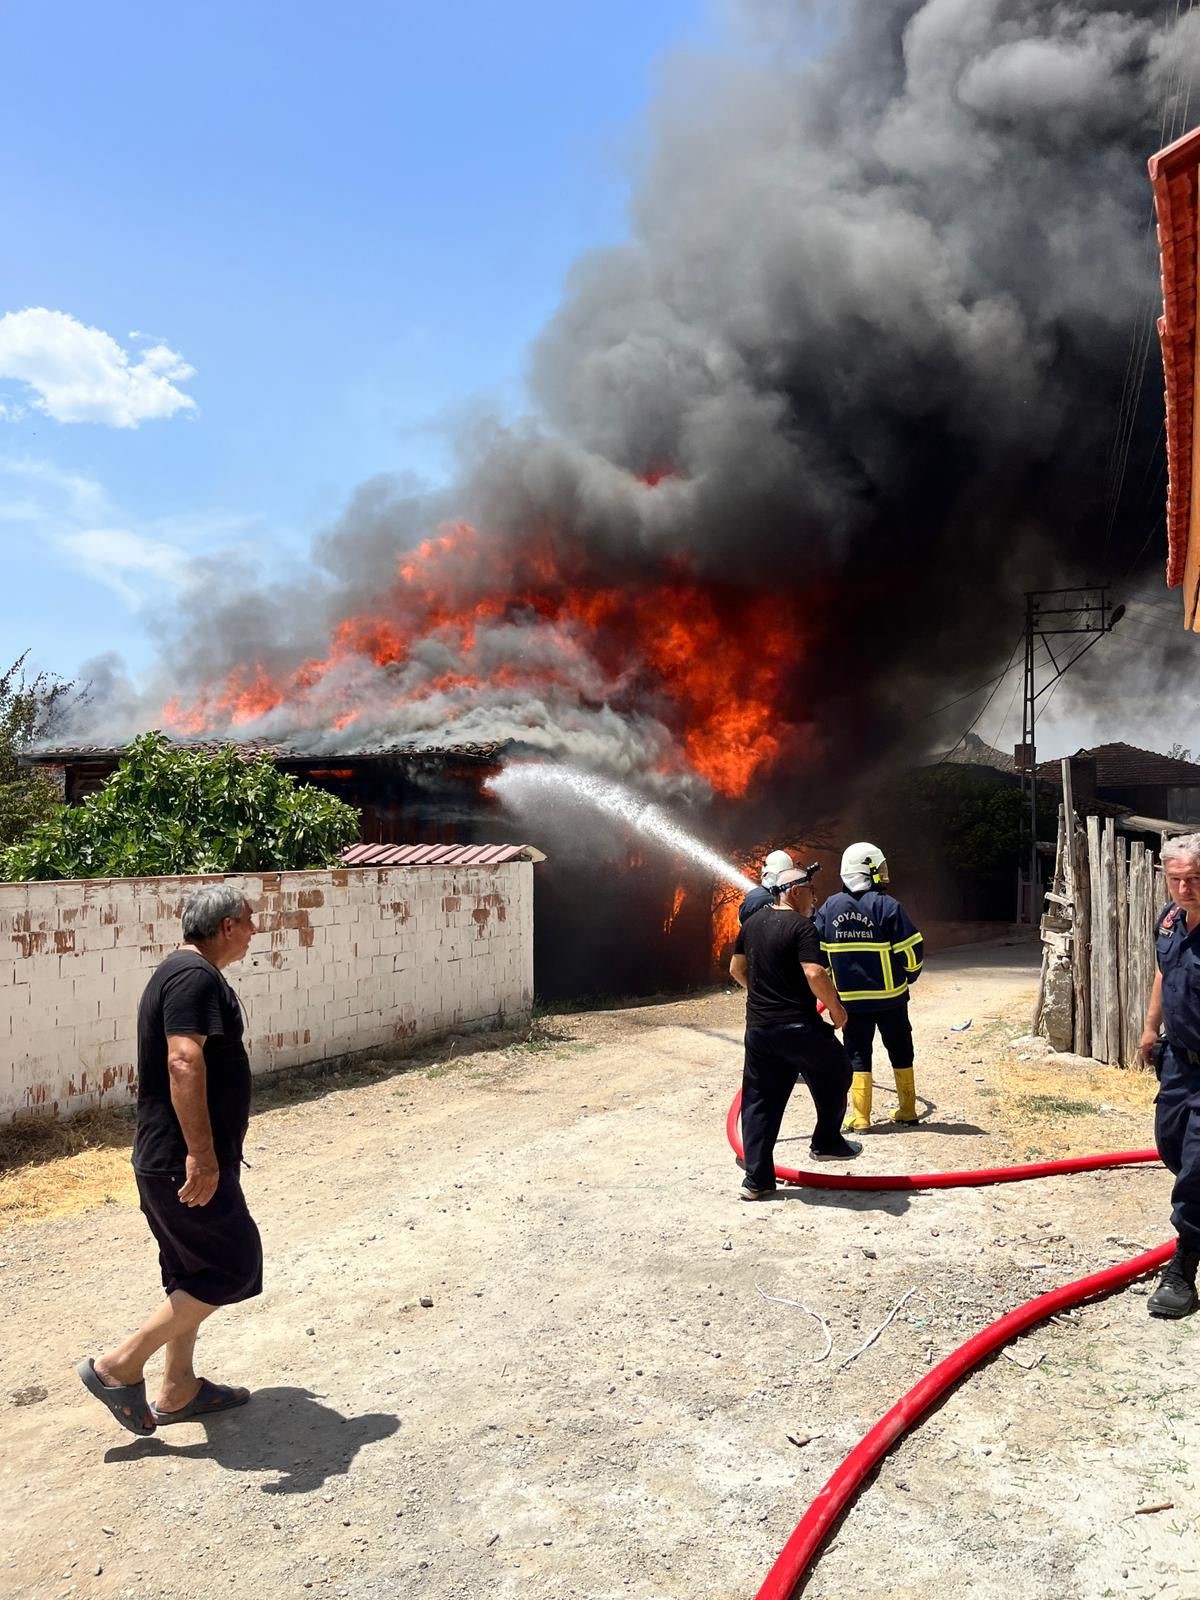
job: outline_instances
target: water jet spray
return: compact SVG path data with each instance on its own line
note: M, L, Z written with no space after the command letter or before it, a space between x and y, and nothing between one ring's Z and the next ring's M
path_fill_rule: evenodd
M485 787L513 806L537 797L556 795L594 808L627 824L642 836L691 861L724 882L747 891L757 887L752 880L667 816L655 803L646 800L624 785L569 766L534 763L514 765L486 781Z

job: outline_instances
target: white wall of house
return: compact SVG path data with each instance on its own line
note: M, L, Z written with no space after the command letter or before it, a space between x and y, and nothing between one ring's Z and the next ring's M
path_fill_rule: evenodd
M31 1114L67 1116L90 1107L127 1102L136 1096L136 1009L151 970L180 942L180 913L185 896L203 881L236 881L256 907L259 932L245 961L225 970L248 1014L247 1042L255 1075L357 1051L417 1040L450 1030L516 1023L530 1014L533 992L533 867L527 861L488 867L425 866L294 872L224 879L168 878L0 884L0 1123Z

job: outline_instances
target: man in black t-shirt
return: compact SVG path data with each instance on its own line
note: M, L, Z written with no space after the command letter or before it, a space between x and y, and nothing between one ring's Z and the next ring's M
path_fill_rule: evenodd
M774 903L746 920L739 933L730 966L731 977L748 992L741 1116L745 1176L740 1193L745 1200L759 1200L775 1192L774 1149L790 1095L799 1077L803 1077L818 1112L810 1148L814 1159L849 1159L859 1154L862 1146L844 1138L841 1129L851 1077L850 1060L832 1028L818 1017L817 1002L822 1002L835 1027L843 1027L847 1017L822 958L820 941L811 918L812 900L808 870L792 868L777 875Z
M138 1010L138 1111L133 1160L141 1207L157 1243L166 1301L137 1332L102 1358L81 1360L76 1370L84 1384L128 1431L147 1435L157 1427L244 1405L249 1390L213 1383L195 1374L193 1355L199 1325L218 1308L258 1295L262 1285L262 1244L240 1188L242 1149L249 1118L251 1071L244 1043L241 1006L222 969L244 957L254 933L252 910L241 891L223 883L198 888L185 903L182 920L184 945L159 964L144 990ZM148 1405L143 1374L147 1359L165 1348L165 1370L155 1406Z

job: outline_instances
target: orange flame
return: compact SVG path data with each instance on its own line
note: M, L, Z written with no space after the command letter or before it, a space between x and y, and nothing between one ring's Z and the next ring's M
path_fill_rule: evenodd
M755 592L700 581L677 559L661 577L632 590L587 581L580 550L555 546L548 536L513 551L462 523L446 527L400 560L392 587L370 611L342 619L332 630L327 654L280 676L253 659L236 667L221 686L186 703L174 698L162 712L166 725L185 735L247 728L273 712L272 727L319 704L325 725L344 730L362 714L361 703L327 706L316 697L330 691L330 674L356 663L383 673L368 689L385 707L445 696L448 718L469 707L471 694L485 689L561 693L593 708L642 709L670 728L677 746L666 770L690 768L724 796L738 796L781 752L778 704L798 644L791 630L766 613ZM513 631L503 650L486 646L506 626ZM434 672L423 664L440 658L456 664ZM648 484L669 475L656 468Z
M663 928L664 935L669 935L686 898L686 890L683 885L678 885L675 890L671 909L664 921Z
M741 899L740 892L736 898L720 896L714 899L712 922L712 952L714 965L723 971L727 968L732 948L739 931L738 911Z

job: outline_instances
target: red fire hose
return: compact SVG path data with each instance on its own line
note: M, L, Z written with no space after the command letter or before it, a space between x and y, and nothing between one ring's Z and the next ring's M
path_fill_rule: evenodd
M1123 1287L1163 1265L1175 1253L1173 1240L1126 1261L1045 1293L1000 1318L969 1339L920 1379L876 1424L841 1463L804 1514L759 1589L756 1600L793 1600L831 1528L864 1480L896 1442L924 1415L934 1402L987 1357L1021 1333L1059 1311ZM780 1181L804 1186L864 1190L915 1190L988 1184L1159 1161L1156 1150L1143 1150L964 1172L881 1176L819 1173L776 1167ZM743 1156L739 1125L741 1094L737 1093L727 1117L727 1137L737 1156Z
M776 1167L776 1176L782 1182L805 1187L876 1191L885 1190L918 1190L985 1185L1158 1161L1159 1157L1156 1150L1141 1150L1071 1158L1011 1166L942 1173L885 1176L816 1172ZM739 1157L743 1155L739 1129L741 1095L740 1090L730 1107L726 1127L729 1142Z

